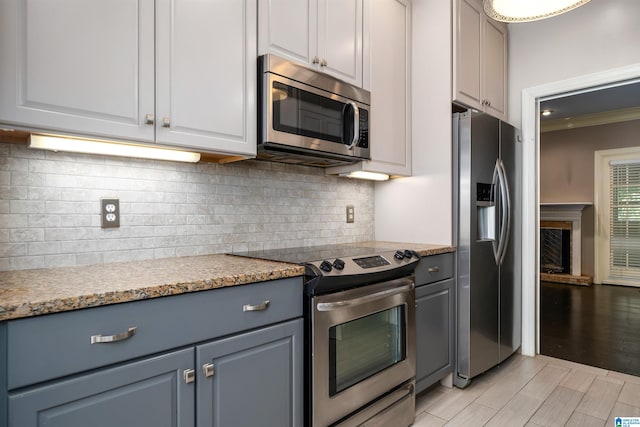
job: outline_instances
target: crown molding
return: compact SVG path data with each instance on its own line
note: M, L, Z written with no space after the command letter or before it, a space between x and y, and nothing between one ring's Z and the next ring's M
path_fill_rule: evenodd
M555 131L573 129L577 128L602 125L613 123L636 120L640 120L640 107L631 108L611 111L584 115L569 118L540 121L540 133Z

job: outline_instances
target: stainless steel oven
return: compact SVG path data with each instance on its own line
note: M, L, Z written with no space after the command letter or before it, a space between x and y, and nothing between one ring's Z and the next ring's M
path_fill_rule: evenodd
M325 74L272 55L259 56L258 87L258 113L260 122L258 128L258 157L267 160L324 167L353 163L370 158L369 131L370 92L341 81Z
M414 280L412 276L334 293L313 297L311 320L313 326L311 370L313 387L312 426L357 426L383 412L394 423L378 425L408 426L413 423L415 408L413 379L415 375L415 313ZM395 394L390 401L379 399L391 393Z
M357 426L406 427L413 423L415 414L415 287L413 273L420 258L414 251L383 248L359 247L355 245L327 245L322 246L248 252L240 255L304 264L305 268L304 294L305 298L305 427L353 427Z

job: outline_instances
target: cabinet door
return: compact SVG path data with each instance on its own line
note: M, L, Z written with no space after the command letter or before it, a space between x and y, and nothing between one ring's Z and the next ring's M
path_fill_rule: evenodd
M417 392L420 392L438 381L452 370L453 354L452 324L453 320L453 279L422 286L416 288L416 380Z
M318 56L321 62L321 70L333 75L338 78L357 86L362 86L363 80L362 72L363 68L363 42L362 38L363 32L363 0L318 0Z
M202 373L208 364L210 376L199 378L197 384L198 411L196 424L201 427L253 426L270 427L296 427L302 425L302 341L303 337L302 320L299 319L198 346L196 350L196 365Z
M154 102L154 0L112 0L107 2L99 0L2 0L0 4L0 109L0 121L27 127L150 141L154 138L154 126L144 125L145 114L153 114Z
M474 0L456 0L457 9L454 14L456 20L454 27L455 34L454 43L453 98L471 107L482 109L481 60L482 44L481 29L484 16L481 2Z
M373 171L396 175L411 175L410 94L410 16L409 3L403 0L374 0L371 5L372 10L370 44L372 104L371 121L372 159L366 169Z
M507 102L507 28L504 24L485 18L483 29L484 48L483 63L483 72L485 111L494 116L506 121L507 112L506 110Z
M256 2L249 0L219 0L214 2L195 0L157 0L156 75L157 83L156 138L159 143L189 147L208 151L251 156L256 156L256 86L257 82L256 13Z
M311 64L316 53L317 39L317 21L316 16L317 0L266 0L258 2L258 50L260 55L271 53L305 64Z
M61 381L15 393L9 394L9 427L87 427L182 427L193 426L195 413L195 383L187 384L183 379L183 370L193 368L194 349L187 349Z

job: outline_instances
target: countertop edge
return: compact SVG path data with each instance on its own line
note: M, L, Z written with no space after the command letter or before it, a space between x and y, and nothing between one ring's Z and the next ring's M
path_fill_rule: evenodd
M304 267L298 265L282 263L282 268L259 272L227 275L220 276L206 279L140 287L122 290L80 294L76 296L56 297L43 301L25 301L24 303L7 305L0 304L0 321L12 320L65 312L108 305L139 301L182 294L251 284L276 280L299 277L304 274Z
M251 264L235 266L232 273L208 272L199 277L187 279L167 279L167 283L145 284L138 287L128 285L118 288L107 288L95 290L82 285L90 281L91 273L110 268L108 264L83 267L74 267L68 271L79 272L87 272L87 277L78 279L71 287L78 290L77 295L75 291L58 292L54 290L50 298L46 297L46 292L38 292L37 286L32 283L24 283L17 280L0 281L0 298L5 300L0 302L0 322L114 304L124 303L194 292L303 276L305 267L299 265L257 260L250 260ZM413 250L423 257L455 252L455 246L432 244L406 244L394 242L372 241L357 244L373 247L402 247ZM229 253L195 257L171 258L164 260L140 261L142 273L152 265L159 263L176 264L208 261L212 263L216 260L218 268L232 262ZM30 270L20 272L3 272L7 275L16 274L30 279L24 281L36 281L53 273L63 272L65 268L56 269ZM130 266L138 263L121 263L121 266ZM4 277L0 271L0 280Z

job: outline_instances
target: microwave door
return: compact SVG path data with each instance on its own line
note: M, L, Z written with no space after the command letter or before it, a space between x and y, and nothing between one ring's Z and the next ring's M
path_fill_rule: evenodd
M266 74L265 81L270 89L266 92L264 109L267 113L262 143L267 144L271 143L304 149L354 157L352 148L356 146L358 141L361 108L354 102L334 94L276 75Z

